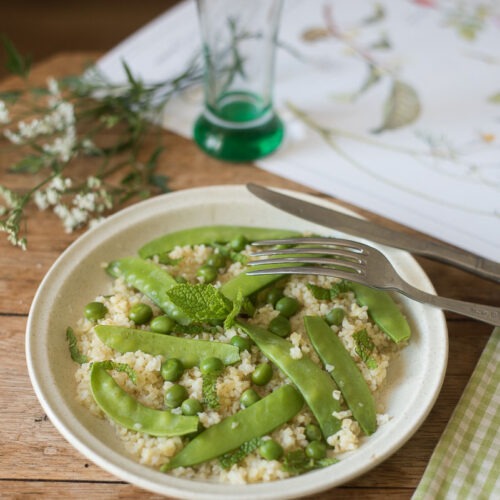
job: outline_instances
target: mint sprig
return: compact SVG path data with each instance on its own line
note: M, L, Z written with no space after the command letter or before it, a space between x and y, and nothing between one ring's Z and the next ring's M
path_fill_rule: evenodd
M192 322L219 321L223 321L231 313L233 306L231 302L219 292L216 288L209 284L193 284L183 283L173 287L166 292L169 300L189 318Z
M81 353L78 348L76 337L72 328L67 326L66 336L69 346L70 353L72 360L79 364L83 364L89 361L88 357Z
M232 466L237 464L256 449L259 447L262 441L260 437L256 437L242 444L240 447L233 451L225 454L220 457L219 460L221 467L227 470L231 468Z
M359 355L361 359L366 365L369 369L373 369L377 368L377 363L371 355L375 347L375 345L365 329L364 329L354 333L353 337L356 343L355 352Z
M334 458L313 459L306 456L304 450L299 449L287 453L284 459L283 468L292 475L298 475L316 469L322 468L338 462L338 459Z

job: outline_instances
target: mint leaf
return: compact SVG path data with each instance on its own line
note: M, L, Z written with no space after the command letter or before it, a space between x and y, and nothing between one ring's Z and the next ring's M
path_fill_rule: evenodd
M232 309L226 318L224 322L224 329L226 330L230 329L234 325L236 317L237 317L243 307L244 299L241 289L238 289L237 296L233 304Z
M220 404L218 398L216 386L217 382L218 374L204 374L202 381L202 391L203 403L211 409L215 409L219 408Z
M365 329L364 329L354 333L353 337L356 343L355 352L359 355L361 359L366 365L369 369L373 369L377 368L377 364L375 360L371 356L371 355L375 347L375 345Z
M208 284L186 284L177 285L173 287L166 292L168 299L190 319L195 322L225 320L232 309L232 303L226 298L214 287Z
M325 467L338 462L338 460L334 458L325 458L317 460L307 457L303 449L298 449L286 454L283 465L284 470L293 475L297 475L316 469Z
M330 290L330 296L331 300L333 300L338 297L338 296L348 292L350 289L349 282L345 280L342 280L337 283L334 284Z
M233 451L225 454L220 457L219 461L222 467L226 470L230 468L234 465L238 463L260 446L261 440L258 436L242 444L240 447Z
M120 363L110 360L100 361L95 363L97 363L107 370L114 370L120 372L125 372L133 383L136 384L137 378L135 371L131 367L125 363Z
M78 349L76 337L72 328L68 327L66 331L66 336L69 346L70 353L72 360L79 364L83 364L89 361L88 357L82 354Z
M326 300L330 299L330 290L313 284L309 283L306 285L316 300Z

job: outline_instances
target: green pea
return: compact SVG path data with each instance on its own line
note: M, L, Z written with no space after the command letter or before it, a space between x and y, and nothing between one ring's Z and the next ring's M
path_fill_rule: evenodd
M202 278L204 283L209 283L213 282L216 278L218 273L216 268L212 266L208 265L204 265L199 268L197 272L197 276Z
M182 321L184 317L184 313L178 308L176 306L172 304L168 309L166 312L167 312L168 317L170 317L174 322L178 323L182 322Z
M154 317L150 323L150 327L153 332L167 334L173 331L175 323L171 318L165 315Z
M174 358L170 358L162 363L160 373L164 380L174 382L180 379L184 371L184 366L181 360Z
M202 360L200 364L200 369L202 373L206 375L211 374L219 374L224 370L224 365L221 359L216 357L209 357Z
M345 313L343 309L339 307L335 307L332 309L326 314L325 319L328 324L337 326L341 325L345 315Z
M226 263L226 259L222 254L218 253L213 253L208 257L206 261L206 265L211 266L217 269L224 267Z
M250 351L252 345L252 341L250 339L236 335L231 338L230 343L234 346L238 347L238 348L240 352L245 350Z
M254 384L260 386L266 385L272 378L273 372L271 365L268 363L263 363L258 365L257 365L251 376L251 379Z
M167 407L172 408L176 408L180 406L188 397L187 389L183 385L176 384L167 389L165 396L165 403Z
M299 307L299 302L295 298L291 297L287 297L285 296L278 300L275 305L275 309L280 312L280 314L286 317L290 317L298 311Z
M269 331L280 337L284 337L288 336L291 332L291 325L289 320L284 316L280 314L271 320L268 327Z
M326 444L320 441L312 441L306 446L305 451L306 456L313 459L318 460L322 459L326 457Z
M152 308L148 305L143 303L139 303L133 305L130 309L128 316L135 324L140 325L147 323L152 317L153 313Z
M262 442L258 449L259 453L261 457L267 460L279 460L283 455L284 451L281 445L277 442L271 439L270 440L266 440Z
M181 405L182 414L188 416L193 416L203 411L203 407L201 403L196 399L192 398L188 398L183 401Z
M271 304L274 308L279 299L283 298L283 290L279 288L271 288L264 294L264 299L267 304Z
M243 392L240 398L240 402L243 407L247 408L261 399L257 392L255 390L251 389L247 389L247 390Z
M241 252L246 246L248 244L248 240L242 235L241 235L234 238L229 242L229 246L235 251L237 252Z
M308 424L305 429L305 433L306 437L310 442L315 441L320 441L322 438L322 433L320 429L317 425L313 424Z
M91 302L85 306L84 310L84 314L87 319L91 321L96 321L103 318L107 314L108 310L104 304L100 302Z

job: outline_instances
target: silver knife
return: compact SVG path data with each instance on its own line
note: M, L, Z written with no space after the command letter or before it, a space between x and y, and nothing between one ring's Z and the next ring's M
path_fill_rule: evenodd
M266 188L249 182L246 187L255 196L277 208L306 220L355 236L365 238L389 246L401 249L458 267L464 270L494 281L500 282L500 263L481 257L470 252L459 249L445 243L428 240L393 230L386 227L308 202Z

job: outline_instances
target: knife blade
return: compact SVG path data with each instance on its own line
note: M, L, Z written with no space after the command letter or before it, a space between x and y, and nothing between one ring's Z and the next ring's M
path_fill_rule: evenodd
M269 189L249 182L246 187L253 195L275 207L286 212L317 224L351 235L364 238L379 243L404 250L458 267L464 270L494 281L500 282L500 263L488 259L441 242L428 240L412 235L396 231L369 221L355 217Z

